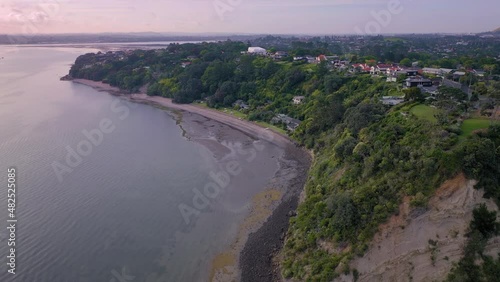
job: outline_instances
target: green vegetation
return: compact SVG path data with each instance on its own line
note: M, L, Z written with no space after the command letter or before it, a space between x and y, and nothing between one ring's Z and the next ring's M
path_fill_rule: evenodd
M500 202L500 124L492 125L483 131L472 133L481 125L473 120L465 122L461 129L461 123L470 106L467 96L462 90L443 86L439 88L437 96L429 100L417 87L403 91L394 83L386 83L385 79L330 68L327 63L311 64L290 61L276 62L272 58L240 54L249 46L243 43L227 41L216 43L170 45L167 49L152 51L135 51L119 57L114 54L89 54L79 58L70 71L71 76L103 81L130 91L135 91L144 85L148 85L148 94L172 98L177 103L205 102L207 106L284 132L285 124L270 125L279 113L301 120L300 126L289 134L300 144L314 151L316 156L306 186L307 199L299 206L298 215L292 218L284 250L283 273L284 277L310 281L329 281L342 273L349 272L348 261L365 252L380 224L396 213L403 198L410 197L413 208L426 206L428 199L444 181L463 171L468 178L478 180L477 188L484 188L487 196ZM392 54L384 53L383 60L402 61L406 64L415 60L450 65L471 58L451 59L432 59L427 54L407 53L406 40L383 41L393 44ZM328 54L330 48L319 41L305 42L292 42L291 54L301 56L308 54ZM363 47L359 54L350 56L353 61L376 63L378 59ZM385 106L379 100L384 96L405 96L406 103L393 107ZM297 105L291 102L294 96L305 96L304 101ZM483 90L495 97L496 86ZM494 267L497 262L485 260L484 267ZM483 224L476 221L474 226L484 231ZM435 260L437 247L430 243ZM351 270L354 276L359 276L358 270ZM491 59L484 59L482 63L491 63ZM380 47L377 52L385 52Z
M237 118L242 119L248 120L249 116L241 111L236 109L228 108L219 108L215 110L237 117ZM284 129L266 122L260 121L253 121L263 127L271 129L276 132L280 133L284 135L287 135L287 131ZM202 102L198 104L199 106L209 108L207 104L203 102Z
M461 128L462 130L462 136L471 136L474 131L482 129L486 129L490 126L491 122L491 120L487 119L479 119L475 118L477 119L469 119L464 121Z
M433 123L437 123L437 120L436 115L438 114L439 110L426 105L416 105L411 109L411 113L417 117L423 119L427 120Z
M497 213L488 211L486 205L482 204L473 211L473 219L470 225L470 230L468 234L468 241L464 251L464 256L453 268L447 279L448 282L489 282L498 281L500 270L500 254L495 258L484 254L485 248L488 241L491 237L499 234L500 230L500 225L497 221ZM476 263L479 261L483 263L480 264Z
M292 226L286 246L284 267L286 276L319 281L332 279L336 275L328 270L336 268L339 262L347 260L358 254L363 254L380 224L386 221L389 216L397 212L401 199L405 196L411 196L413 205L425 205L426 200L442 182L460 170L460 164L456 155L449 152L458 140L453 134L446 134L444 138L436 138L443 129L425 119L416 119L403 115L412 105L388 112L374 104L364 102L346 112L343 122L339 123L333 131L322 140L325 145L320 151L310 174L310 179L306 188L308 197L299 209L299 215L292 220ZM336 246L349 246L350 251L334 253L329 253L319 245L321 241L330 242Z
M284 276L313 281L328 281L340 273L333 271L339 264L365 252L370 241L380 225L396 212L403 197L409 196L413 206L425 206L428 198L442 182L460 171L464 171L468 177L481 180L477 187L486 189L488 196L500 202L499 184L500 176L500 126L491 127L486 134L473 136L462 143L458 142L458 136L444 127L423 119L412 119L402 114L412 105L404 106L382 115L375 110L367 111L365 107L377 107L374 105L361 103L353 109L356 113L370 113L362 126L356 126L359 119L353 123L353 116L346 114L344 120L329 134L318 141L326 145L320 149L311 171L306 190L308 196L304 203L300 206L298 216L293 219L285 249ZM330 242L338 251L323 248L321 242Z

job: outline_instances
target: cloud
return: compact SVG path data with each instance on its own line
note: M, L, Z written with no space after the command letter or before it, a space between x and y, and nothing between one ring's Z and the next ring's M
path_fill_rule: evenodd
M386 8L390 0L140 0L0 0L0 33L12 33L16 30L30 25L36 27L41 32L51 33L72 32L135 32L146 31L169 32L217 32L221 31L239 33L352 33L354 27L373 20L372 13ZM488 30L498 25L491 22L498 22L496 12L499 7L499 0L483 0L489 4L481 5L466 1L460 2L455 0L429 1L399 0L405 7L404 15L394 17L393 23L383 31L388 32L435 32L437 28L450 32L458 29L464 18L468 18L468 30L477 31ZM214 5L217 1L227 4L222 17ZM474 21L470 21L471 14L480 15ZM449 14L449 6L454 7L454 14Z
M26 2L20 1L16 2L12 1L8 1L3 3L0 7L0 21L11 23L24 23L29 22L32 24L39 24L47 21L50 17L55 15L59 9L58 4L54 1L44 1L36 2L38 1Z
M386 4L389 0L311 0L307 1L299 0L259 0L249 1L241 0L242 4L245 3L254 7L276 7L286 9L286 8L305 7L303 8L312 7L337 7L341 6L348 7L365 7L369 5L377 5Z

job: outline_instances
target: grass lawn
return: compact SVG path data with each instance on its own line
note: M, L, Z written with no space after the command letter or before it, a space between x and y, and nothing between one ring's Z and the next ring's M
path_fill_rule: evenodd
M276 63L280 65L285 65L289 67L290 65L291 67L293 63L292 62L284 61L280 61Z
M276 132L278 132L286 136L288 136L288 135L287 131L281 128L265 122L259 121L254 122L258 124L260 124L259 125L270 129Z
M391 89L388 94L388 96L403 97L404 99L405 93L396 89Z
M435 108L429 107L431 106L422 105L418 105L413 107L410 111L411 113L420 118L425 119L434 123L438 122L437 121L437 119L433 116L439 112L439 110Z
M462 131L462 132L461 136L465 137L466 136L470 136L474 130L485 129L489 127L491 123L489 119L483 119L477 118L475 119L469 119L464 121L461 127ZM498 124L498 121L494 122Z

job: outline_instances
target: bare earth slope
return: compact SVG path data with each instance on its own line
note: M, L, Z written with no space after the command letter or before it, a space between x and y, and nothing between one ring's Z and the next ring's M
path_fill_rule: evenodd
M385 224L379 228L379 232L375 237L370 248L362 258L355 259L351 264L351 269L357 269L360 275L358 281L443 281L451 269L453 262L458 262L462 256L462 251L467 239L465 235L472 217L472 211L479 203L486 203L489 210L499 210L494 201L483 198L484 191L474 189L475 181L466 180L462 174L442 185L431 199L427 210L423 209L411 210L408 198L400 207L400 212L398 216L394 216ZM488 254L492 255L500 252L500 236L490 240L486 249ZM340 281L353 281L353 276L341 276Z

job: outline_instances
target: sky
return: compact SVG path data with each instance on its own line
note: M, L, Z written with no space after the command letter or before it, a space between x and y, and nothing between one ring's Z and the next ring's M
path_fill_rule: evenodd
M223 33L278 34L354 34L429 33L462 33L490 31L500 27L500 0L478 0L474 1L456 0L262 0L0 0L0 34L72 33L133 32Z

